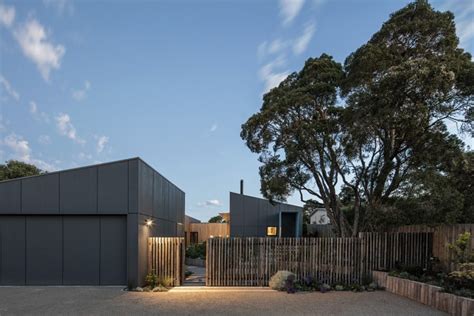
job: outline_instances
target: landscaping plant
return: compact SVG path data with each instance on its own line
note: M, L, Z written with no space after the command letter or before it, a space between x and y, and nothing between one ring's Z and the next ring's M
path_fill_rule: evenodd
M294 287L294 283L293 282L295 279L296 275L293 273L289 271L279 271L274 275L272 276L269 282L269 287L274 290L281 291L287 291L288 287L290 286Z
M474 250L471 250L470 245L471 233L466 231L458 236L457 240L450 244L448 244L448 248L453 255L453 259L454 263L459 264L474 262Z
M198 243L189 245L186 249L186 257L193 259L206 259L206 243L204 242L200 243Z
M158 277L155 273L151 272L152 273L148 273L145 278L145 282L148 287L153 288L158 284Z

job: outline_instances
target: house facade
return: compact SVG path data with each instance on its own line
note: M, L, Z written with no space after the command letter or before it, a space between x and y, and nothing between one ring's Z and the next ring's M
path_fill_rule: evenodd
M223 218L226 222L222 223L212 223L202 222L194 218L187 215L185 217L185 227L186 245L204 242L210 238L217 237L229 237L230 233L229 232L230 228L228 220L228 213L219 213Z
M230 192L230 237L301 237L303 224L303 208L301 207L284 203L272 203L268 200L244 195L241 185L241 194Z
M119 161L0 182L0 285L125 285L135 287L143 284L147 271L147 238L152 236L167 237L184 236L185 193L138 157Z
M321 225L328 225L330 224L330 220L326 210L325 208L317 208L310 216L310 224Z

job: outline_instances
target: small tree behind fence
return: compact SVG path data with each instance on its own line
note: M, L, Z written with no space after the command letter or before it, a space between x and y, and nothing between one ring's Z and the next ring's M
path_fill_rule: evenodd
M295 273L298 280L310 277L315 278L320 282L331 284L360 284L364 282L364 276L376 269L390 270L398 264L427 266L431 255L432 233L363 233L357 238L214 238L208 240L206 269L207 267L206 285L211 286L267 286L270 278L279 270L287 270Z

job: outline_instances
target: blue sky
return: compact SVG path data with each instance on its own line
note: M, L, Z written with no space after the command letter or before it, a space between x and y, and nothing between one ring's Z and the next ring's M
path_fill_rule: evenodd
M326 52L342 63L346 56L368 40L392 12L404 6L408 1L351 0L233 1L76 1L65 0L16 1L0 0L0 161L20 159L50 171L139 156L186 192L186 210L188 214L203 220L228 209L229 191L238 191L240 178L245 179L245 193L260 197L257 155L250 153L239 136L241 124L261 107L262 93L276 85L289 73L300 69L307 58ZM474 41L474 4L470 1L440 1L431 2L438 9L454 11L462 47L473 53ZM295 196L288 201L298 203ZM472 145L472 138L463 140Z

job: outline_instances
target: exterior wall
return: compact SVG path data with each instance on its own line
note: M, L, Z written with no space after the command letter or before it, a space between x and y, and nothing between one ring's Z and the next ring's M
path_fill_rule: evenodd
M122 285L126 283L126 275L127 269L126 260L127 256L126 239L126 217L122 215L115 216L107 215L73 215L69 216L59 215L1 215L0 220L0 285L48 285L52 284L75 285Z
M310 218L310 224L325 225L326 225L330 224L330 220L325 209L319 209L313 213Z
M298 236L300 236L302 231L302 208L297 206L281 203L272 204L267 200L230 192L230 233L231 237L266 237L266 230L268 226L279 227L280 223L280 212L298 212L298 224L299 229Z
M126 246L125 258L121 259L127 274L127 285L132 286L142 285L147 268L147 237L152 236L161 237L184 236L184 219L185 193L153 169L139 158L50 173L45 175L17 179L0 182L0 240L2 247L7 247L14 258L1 258L2 267L16 265L22 266L26 260L19 251L11 250L28 237L23 228L29 225L15 225L20 218L27 219L32 215L43 215L38 218L46 218L55 214L60 222L66 221L61 227L61 236L51 236L51 254L58 255L60 251L54 247L54 243L70 236L84 234L78 238L92 247L101 246L113 249L115 239L119 244L122 235ZM122 215L126 222L122 229L110 227L113 238L96 240L96 230L98 223L77 216L79 216L91 216ZM73 254L68 249L66 255L80 255L87 256L86 261L97 262L96 252ZM59 270L59 261L44 262L44 269ZM33 239L32 243L26 243L27 247L36 248L44 247L43 243L35 245ZM49 234L54 234L58 231L53 227L47 231L45 237ZM152 219L152 227L145 226L145 221ZM19 284L24 284L20 277L14 276ZM109 260L107 254L103 254L103 260ZM19 227L13 234L11 227ZM54 276L48 276L53 283ZM14 220L11 215L19 216ZM1 235L8 236L6 241ZM113 264L120 266L120 261ZM107 225L99 228L107 229Z
M0 182L0 215L12 214L35 215L59 214L64 215L93 214L119 214L136 213L139 208L128 202L135 201L138 190L135 186L134 176L138 160L126 160L111 163L63 171L51 173L44 175L22 178Z
M190 227L191 223L200 223L201 221L190 216L186 215L185 216L184 225L185 243L186 246L189 245L190 241Z
M212 237L228 237L230 234L230 225L227 223L191 223L189 226L189 232L198 232L198 243L206 241Z

